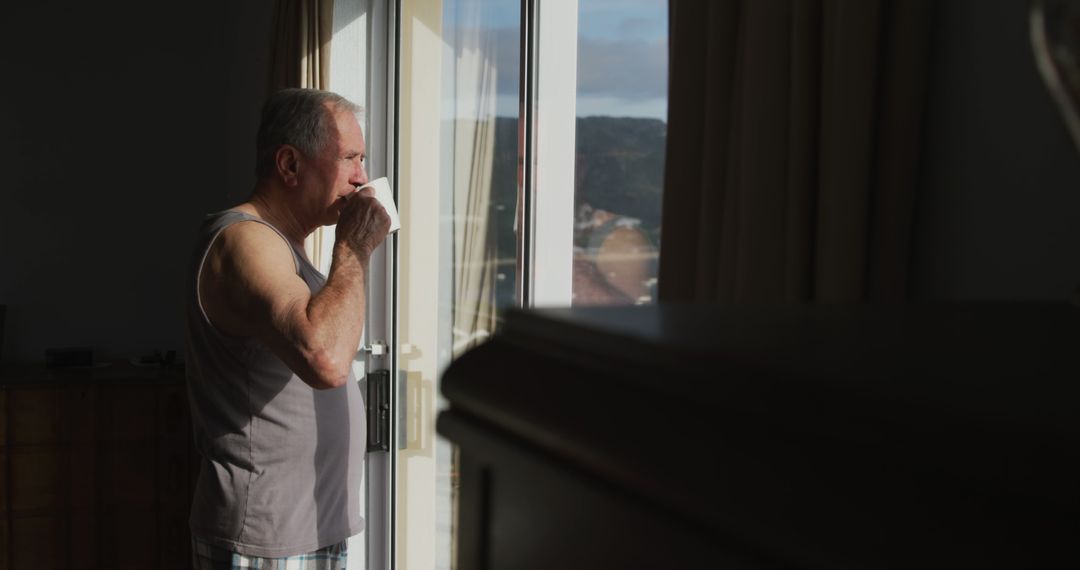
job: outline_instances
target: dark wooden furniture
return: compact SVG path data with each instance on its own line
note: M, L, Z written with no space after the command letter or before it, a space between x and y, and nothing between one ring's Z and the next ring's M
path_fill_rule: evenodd
M509 314L503 331L449 366L441 383L450 407L438 419L438 431L459 446L458 557L462 569L679 568L1080 568L1080 311L1065 304L1021 304L876 308L729 308L681 306L544 310Z
M122 363L72 370L48 370L41 365L5 366L0 375L0 569L77 568L190 568L190 547L187 521L193 480L194 453L183 371L138 367Z

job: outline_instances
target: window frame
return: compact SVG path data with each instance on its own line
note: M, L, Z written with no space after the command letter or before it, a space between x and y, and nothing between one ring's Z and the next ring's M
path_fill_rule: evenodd
M572 300L573 234L575 181L578 19L578 0L562 0L558 2L541 2L537 0L522 0L521 120L524 124L523 228L522 254L518 258L522 307L570 307Z

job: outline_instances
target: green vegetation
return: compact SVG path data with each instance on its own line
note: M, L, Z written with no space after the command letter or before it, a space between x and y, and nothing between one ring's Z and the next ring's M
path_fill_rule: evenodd
M666 123L656 119L596 116L577 119L575 175L575 206L587 203L594 207L641 220L643 229L653 238L654 243L659 243L666 132ZM513 226L517 199L518 123L516 118L501 117L496 119L494 163L492 172L491 231L498 247L497 258L512 261L516 254ZM509 266L499 270L505 277L497 286L500 307L512 299L513 267Z
M575 179L575 204L586 202L594 207L641 219L645 228L655 235L659 231L665 150L666 123L657 119L614 117L587 117L577 119ZM493 204L512 214L516 203L517 167L517 118L500 117L496 120L495 153L493 169Z

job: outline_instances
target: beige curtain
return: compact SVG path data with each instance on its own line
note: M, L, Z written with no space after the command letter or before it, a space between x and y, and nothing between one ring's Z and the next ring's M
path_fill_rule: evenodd
M454 145L456 152L454 163L454 273L453 358L484 340L493 332L496 324L494 236L489 223L496 112L496 71L493 61L491 35L469 34L463 29L462 47L457 52L455 64L456 71Z
M330 45L332 34L333 0L275 0L269 80L271 92L278 89L290 87L329 89ZM321 258L324 229L320 227L304 241L305 251L309 259L316 268L323 268L324 262Z
M659 284L661 300L724 303L849 303L904 300L929 34L930 0L730 0L722 2L670 0L669 116Z

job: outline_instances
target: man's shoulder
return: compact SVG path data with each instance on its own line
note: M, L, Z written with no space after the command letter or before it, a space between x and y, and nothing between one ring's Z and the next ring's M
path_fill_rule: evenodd
M221 238L236 243L244 243L251 240L263 241L268 240L274 240L287 247L289 246L282 235L266 222L256 217L247 215L243 216L237 216L233 219L222 229Z
M281 305L307 291L302 281L298 281L298 261L290 245L276 230L257 219L236 220L223 228L208 252L199 283L203 303L210 321L223 332L235 336L253 336L259 329L257 324L270 321L264 315L266 308Z
M231 222L223 228L208 253L210 257L221 265L228 265L237 270L252 266L256 267L279 266L295 267L295 261L292 249L284 237L268 224L257 218L247 216Z

